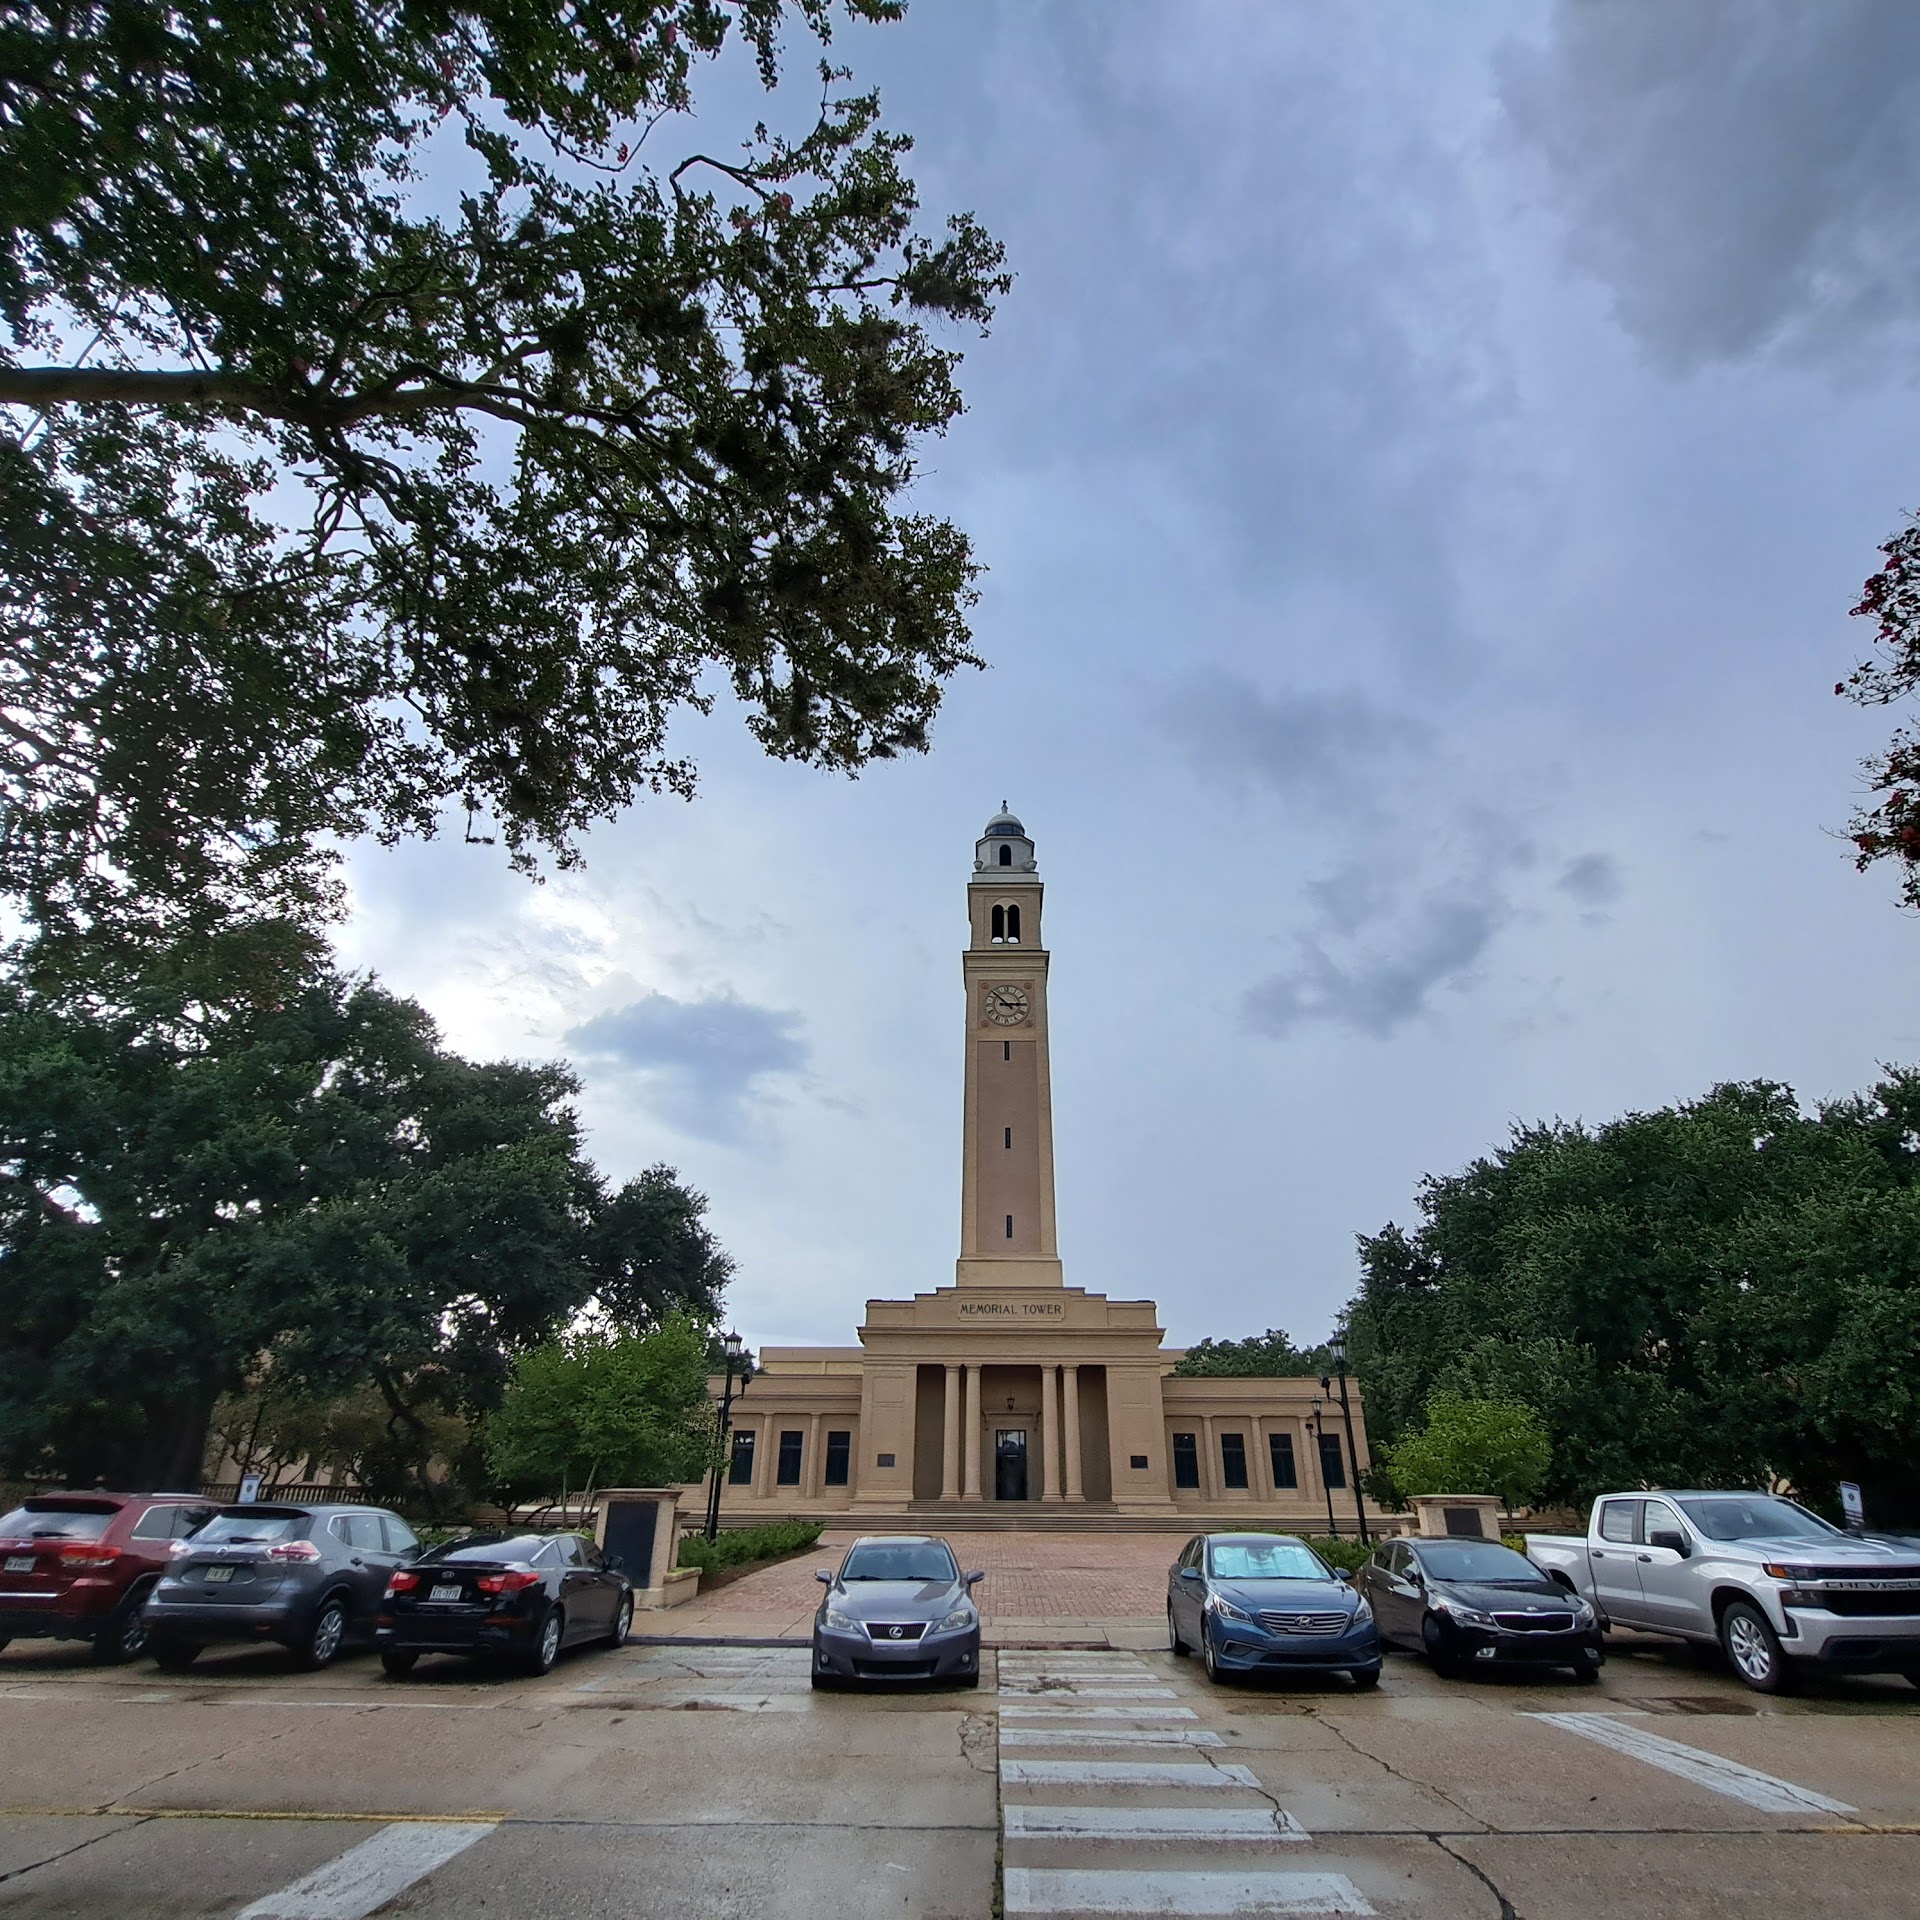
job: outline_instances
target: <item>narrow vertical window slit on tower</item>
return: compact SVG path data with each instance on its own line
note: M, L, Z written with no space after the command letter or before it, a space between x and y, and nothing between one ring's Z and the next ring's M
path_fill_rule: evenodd
M1003 1061L1010 1061L1011 1055L1011 1045L1010 1041L1003 1041Z
M1013 1216L1009 1214L1005 1218L1005 1237L1009 1238L1013 1238Z
M1012 1131L1010 1126L1004 1129L1004 1144L1005 1148L1010 1149L1012 1144Z

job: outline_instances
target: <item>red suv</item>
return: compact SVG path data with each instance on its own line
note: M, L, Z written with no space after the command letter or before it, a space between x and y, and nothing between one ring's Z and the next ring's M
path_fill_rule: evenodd
M96 1661L117 1664L144 1651L148 1634L142 1615L143 1603L168 1562L171 1544L195 1532L216 1510L215 1504L192 1494L50 1494L29 1499L0 1519L0 1648L13 1639L31 1637L89 1641Z

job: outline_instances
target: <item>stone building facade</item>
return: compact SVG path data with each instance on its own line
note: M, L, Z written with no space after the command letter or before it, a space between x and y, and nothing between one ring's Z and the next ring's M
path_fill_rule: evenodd
M1046 951L1036 850L1019 820L1003 810L986 825L966 890L970 939L962 960L966 1023L961 1244L954 1283L899 1299L871 1299L853 1348L765 1348L749 1388L735 1397L721 1516L730 1526L789 1516L842 1516L873 1526L1082 1525L1122 1526L1255 1523L1306 1532L1355 1531L1355 1468L1368 1462L1360 1385L1348 1381L1348 1409L1311 1377L1178 1378L1153 1301L1115 1299L1066 1284L1056 1241Z

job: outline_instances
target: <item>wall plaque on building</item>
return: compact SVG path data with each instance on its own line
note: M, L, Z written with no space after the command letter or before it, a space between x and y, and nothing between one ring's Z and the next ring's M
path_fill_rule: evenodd
M1066 1306L1060 1301L1023 1301L1019 1302L961 1301L957 1307L961 1318L1012 1321L1036 1319L1064 1319Z

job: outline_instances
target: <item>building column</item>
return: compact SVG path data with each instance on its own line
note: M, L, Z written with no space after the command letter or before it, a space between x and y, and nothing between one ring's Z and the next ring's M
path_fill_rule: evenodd
M1062 1371L1065 1459L1065 1499L1070 1502L1083 1502L1085 1497L1083 1488L1077 1364L1066 1364Z
M941 1496L942 1502L953 1502L960 1496L961 1367L956 1364L947 1364L944 1369L943 1450Z
M1204 1499L1217 1503L1223 1497L1212 1415L1202 1415L1199 1442L1202 1455L1201 1489Z
M1041 1455L1042 1461L1040 1498L1044 1501L1055 1502L1061 1501L1058 1396L1055 1364L1049 1363L1041 1367Z
M961 1436L961 1453L963 1472L963 1499L977 1503L982 1498L980 1476L981 1430L982 1417L981 1404L982 1377L979 1363L968 1363L964 1366L965 1386L963 1425Z

